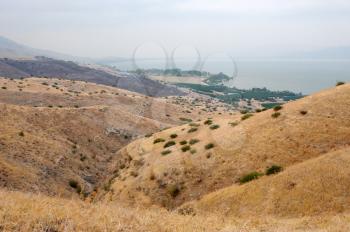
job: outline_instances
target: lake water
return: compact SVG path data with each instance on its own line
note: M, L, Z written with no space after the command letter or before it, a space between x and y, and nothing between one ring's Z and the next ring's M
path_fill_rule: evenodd
M339 81L343 81L350 82L350 60L305 60L272 59L268 60L237 60L236 63L238 74L236 78L232 81L232 85L238 88L244 88L265 87L272 90L288 90L304 94L308 94L316 92L320 90L334 86ZM207 62L200 68L194 66L194 61L182 59L176 63L176 67L185 70L193 69L202 70L214 73L223 72L231 77L235 69L232 61L218 60ZM144 60L137 62L137 67L145 69L154 68L165 69L165 63L158 60ZM132 70L133 66L131 62L120 62L112 64L122 70Z

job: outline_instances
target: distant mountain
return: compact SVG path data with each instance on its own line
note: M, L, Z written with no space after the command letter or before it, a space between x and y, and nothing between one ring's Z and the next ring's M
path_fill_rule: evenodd
M0 57L3 58L15 58L13 59L22 58L33 58L37 56L44 56L52 58L67 60L77 60L82 59L76 57L51 51L38 49L23 45L4 37L0 36Z
M162 96L183 95L184 93L175 87L166 85L149 79L144 76L122 72L103 70L79 65L71 61L56 60L54 59L43 57L37 57L34 59L10 59L6 58L0 59L0 76L4 77L15 78L38 77L61 78L63 79L84 81L116 87L150 96Z

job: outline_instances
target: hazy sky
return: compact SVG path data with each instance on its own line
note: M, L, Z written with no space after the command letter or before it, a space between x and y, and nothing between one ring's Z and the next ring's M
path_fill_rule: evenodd
M0 35L4 36L33 47L54 50L60 52L74 55L95 57L110 56L130 56L137 45L144 44L142 53L151 56L162 56L162 50L154 44L160 43L170 52L174 47L181 46L183 54L193 52L192 47L197 47L203 54L226 51L237 56L253 56L285 54L296 51L303 51L336 46L350 46L350 0L344 0L186 0L44 0L0 0Z

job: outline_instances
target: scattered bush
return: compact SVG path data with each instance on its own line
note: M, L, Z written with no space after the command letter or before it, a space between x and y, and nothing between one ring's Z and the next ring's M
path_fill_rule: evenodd
M188 143L186 142L188 141L184 140L179 142L181 146L182 145L186 145Z
M176 134L172 134L171 133L170 138L174 138L173 139L178 137L178 135Z
M77 190L75 191L78 193L82 192L81 191L81 187L78 182L74 180L70 180L69 182L69 186Z
M4 86L1 88L5 90L8 88Z
M24 132L22 130L20 133L19 131L19 136L24 137Z
M164 146L164 148L171 147L169 146L173 146L177 143L174 141L168 141Z
M340 86L345 84L345 82L340 81L338 82L337 82L336 86Z
M241 120L245 120L253 116L253 114L248 113L244 115L241 117Z
M277 112L278 111L282 109L284 107L280 105L278 105L274 107L273 110Z
M179 189L178 185L174 184L172 185L170 185L167 189L169 194L174 198L180 194L180 187Z
M252 172L250 173L245 175L239 179L239 181L241 184L246 183L259 178L259 177L263 175L263 174L256 172Z
M247 114L249 112L246 110L241 110L240 113L243 114Z
M258 113L262 112L262 109L256 109L255 112Z
M208 143L210 144L205 145L205 149L208 150L214 148L215 145L212 143Z
M206 125L210 125L214 122L210 119L207 120L203 123Z
M266 171L266 175L272 175L280 172L284 169L280 166L276 165L272 165L272 166L267 168Z
M165 139L162 138L158 138L153 141L154 144L162 142L165 142Z
M282 113L276 112L272 114L271 117L274 118L278 118L281 114Z
M191 145L198 143L200 141L197 139L191 139L189 142L190 146Z
M189 125L192 127L199 127L201 125L197 123L190 123Z
M192 133L197 131L199 129L194 127L190 129L189 128L188 133Z
M187 122L192 122L192 119L184 118L178 118L182 121Z
M145 137L148 138L152 136L154 134L152 133L148 133L150 134L146 134Z
M73 188L77 188L78 184L78 182L74 180L70 180L69 182L69 186Z
M184 153L185 152L191 149L192 148L188 145L183 146L181 149Z
M309 112L308 111L302 110L301 109L300 114L305 115Z
M229 124L233 127L237 126L239 123L237 122L230 122Z
M216 124L209 127L211 128L209 129L213 130L218 129L220 126Z
M162 155L164 156L169 154L173 151L170 150L165 150L161 152L161 156Z
M194 154L198 151L195 149L191 149L190 152L192 154Z

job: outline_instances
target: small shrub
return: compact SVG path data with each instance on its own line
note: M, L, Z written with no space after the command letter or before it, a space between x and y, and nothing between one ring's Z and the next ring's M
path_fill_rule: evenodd
M165 142L165 139L162 138L158 138L153 141L154 144L162 142Z
M173 146L177 143L174 141L168 141L164 146L164 148L171 147L169 146Z
M184 140L179 142L181 146L182 145L186 145L188 143L186 142L188 141Z
M203 123L206 125L210 125L214 122L210 119L207 120Z
M8 88L4 86L1 88L5 90Z
M249 113L244 115L241 117L241 120L245 120L253 116L254 115Z
M237 126L239 123L237 122L230 122L229 124L233 127Z
M212 143L208 143L210 144L205 145L205 149L208 150L214 148L215 145Z
M187 122L192 122L192 119L184 118L178 118L182 121Z
M276 112L272 114L271 117L274 118L278 118L281 114L282 113Z
M246 110L241 110L240 113L243 114L247 114L249 112Z
M262 109L256 109L255 112L258 113L262 112Z
M278 111L282 109L284 107L280 105L278 105L274 107L273 110L277 112Z
M199 127L201 125L197 123L190 123L189 126L194 127Z
M272 175L280 172L284 169L280 166L276 165L272 165L272 166L267 168L266 171L266 175Z
M309 111L301 110L300 113L302 115L306 115L308 112Z
M172 134L171 133L170 138L174 138L173 139L178 137L178 135L176 134Z
M178 185L174 184L172 185L171 185L167 188L168 192L170 195L171 196L174 198L180 194L180 187L179 189Z
M161 152L161 156L162 155L164 156L169 154L173 151L170 150L165 150Z
M211 128L209 129L213 130L218 129L220 126L216 124L209 127Z
M192 133L197 131L199 129L194 127L190 129L189 128L188 133Z
M194 154L198 151L195 149L191 149L190 152L192 154Z
M337 82L336 86L340 86L345 84L345 82L340 81L338 82Z
M70 180L69 182L69 186L75 189L77 189L79 185L79 183L78 182L74 180Z
M22 130L20 133L19 131L19 136L24 137L24 132Z
M191 145L198 143L200 141L197 139L191 139L189 142L190 146Z
M263 175L263 174L256 172L252 172L250 173L245 175L239 179L239 181L241 184L246 183L259 178L259 177Z
M79 105L74 105L74 108L79 108Z
M154 134L152 133L148 133L150 134L146 134L145 137L148 138L152 136Z
M183 146L181 149L184 153L185 152L191 149L192 148L188 145Z

